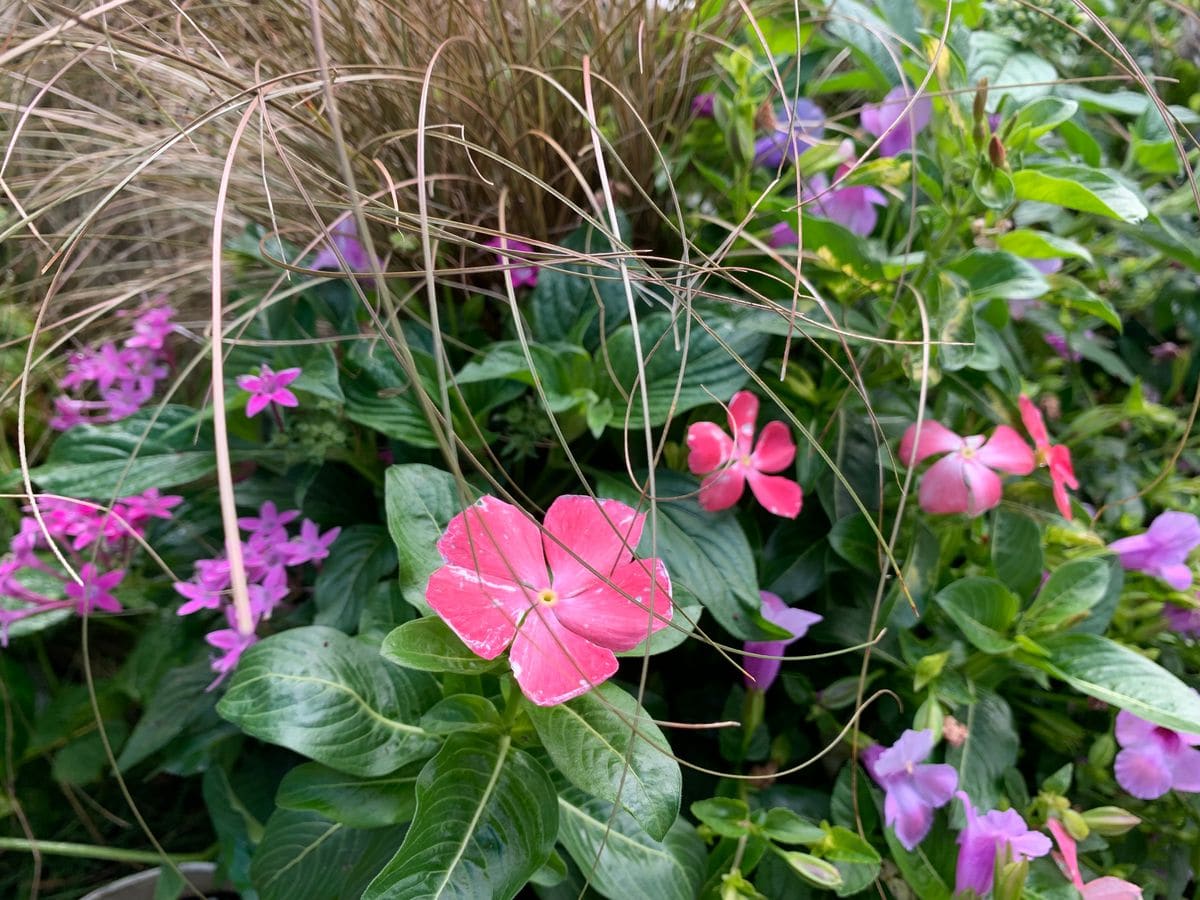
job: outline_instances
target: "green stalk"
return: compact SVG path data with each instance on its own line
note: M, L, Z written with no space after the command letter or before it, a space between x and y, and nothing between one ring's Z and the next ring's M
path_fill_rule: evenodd
M215 854L215 848L197 853L167 855L165 859L163 855L152 851L143 851L76 843L52 841L32 841L22 838L0 837L0 850L26 851L54 855L82 858L153 865L169 861L176 864L187 862L209 861Z

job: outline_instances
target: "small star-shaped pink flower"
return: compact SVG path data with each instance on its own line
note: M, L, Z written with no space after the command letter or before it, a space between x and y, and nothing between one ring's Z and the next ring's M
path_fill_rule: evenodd
M299 405L297 397L286 387L302 373L300 368L289 368L275 373L268 364L263 364L259 375L241 375L237 377L237 385L251 394L246 407L246 413L249 418L255 416L273 402L281 407L295 407Z

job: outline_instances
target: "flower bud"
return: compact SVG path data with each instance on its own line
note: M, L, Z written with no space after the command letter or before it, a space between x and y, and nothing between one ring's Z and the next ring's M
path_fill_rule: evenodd
M840 872L830 863L813 855L797 851L780 851L780 854L797 875L815 886L828 889L835 889L844 883Z
M973 106L973 118L976 124L981 126L986 114L986 105L988 97L988 79L985 77L979 80Z
M1064 826L1071 837L1078 841L1082 841L1086 839L1091 831L1088 823L1081 814L1070 808L1061 811L1060 816Z
M996 135L993 135L988 145L988 155L992 165L998 168L1007 168L1006 152L1004 146Z
M1009 862L999 867L993 890L993 900L1021 900L1028 875L1029 865L1027 861Z
M1112 735L1104 734L1097 738L1089 749L1088 754L1088 760L1091 765L1101 769L1106 769L1111 766L1116 754L1116 744Z
M1081 817L1091 830L1105 837L1116 837L1124 834L1141 823L1141 819L1137 816L1122 808L1114 806L1104 806L1085 811Z
M858 689L858 676L847 676L836 681L820 692L818 696L819 703L827 710L837 710L849 706L856 701Z

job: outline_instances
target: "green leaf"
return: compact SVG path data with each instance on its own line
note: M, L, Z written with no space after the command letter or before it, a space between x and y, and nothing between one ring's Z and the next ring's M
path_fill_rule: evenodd
M663 470L656 473L656 487L661 496L689 498L658 503L657 543L649 520L637 551L641 557L659 556L664 560L673 584L680 584L700 600L726 630L741 640L762 640L780 636L761 629L760 601L753 554L748 540L735 515L728 512L715 514L701 509L695 497L698 483L684 474ZM638 509L643 505L641 498L625 481L601 476L597 488L600 496L622 500Z
M1003 37L984 31L975 31L970 34L967 64L968 73L967 84L974 84L987 77L989 84L987 111L994 112L1006 96L1009 104L1020 106L1047 95L1058 78L1055 68L1036 54L1019 50L1017 44Z
M274 634L246 650L217 712L253 737L285 747L338 770L363 777L389 774L407 763L430 755L437 743L413 722L438 698L438 687L430 676L386 664L377 653L336 630L321 626L308 626Z
M1135 224L1146 218L1148 211L1143 201L1134 191L1105 170L1065 163L1060 163L1033 168L1024 168L1013 175L1018 198L1052 204L1083 212L1096 214Z
M504 726L496 709L490 700L476 694L455 694L440 701L421 717L421 727L433 734L451 734L463 731L484 732L498 734L504 730Z
M546 394L552 411L561 412L581 403L581 392L593 388L592 357L582 347L563 343L545 345L530 344L528 349L542 387ZM455 378L459 385L499 379L510 379L532 387L536 383L524 351L519 341L502 341L491 344L486 353L465 365Z
M1001 508L995 514L992 527L991 554L993 568L998 578L1020 596L1028 597L1040 582L1043 569L1043 555L1041 531L1036 522L1027 516Z
M385 659L405 668L431 672L451 672L463 674L480 674L498 669L503 665L503 661L484 659L470 650L442 619L434 615L405 622L386 637L380 651Z
M1048 636L1039 642L1050 658L1029 657L1029 662L1068 683L1077 690L1164 727L1183 732L1200 732L1200 696L1167 670L1132 650L1107 638L1090 634L1068 633Z
M704 845L692 826L679 818L661 842L648 836L628 814L597 798L587 798L575 789L568 789L559 796L560 829L559 839L573 860L599 893L610 898L653 898L657 900L694 900L705 869Z
M616 803L636 820L651 837L661 841L678 816L682 784L680 766L670 754L670 746L662 732L632 696L610 682L566 703L549 707L530 706L528 712L542 744L560 772L576 787L604 800Z
M451 518L461 510L462 501L454 477L446 471L422 464L390 466L385 475L385 512L389 532L397 548L400 586L407 600L426 612L430 611L424 599L428 579L435 570L445 564L436 547Z
M1158 109L1152 104L1148 104L1146 108L1134 123L1130 131L1132 156L1135 162L1145 171L1162 175L1172 175L1178 173L1180 161L1177 150L1167 124Z
M1105 597L1108 589L1110 568L1109 560L1102 558L1090 558L1070 561L1059 567L1045 583L1032 604L1023 614L1020 631L1031 634L1055 630L1071 624L1084 616Z
M1015 191L1011 175L1005 169L994 166L989 162L983 160L972 177L972 189L982 204L989 209L998 211L1006 209L1014 203Z
M973 645L986 653L1002 653L1012 649L1013 643L1002 635L1015 622L1020 606L1019 599L1001 583L991 578L971 576L952 583L935 595L934 600Z
M739 838L750 833L752 829L749 806L745 801L726 797L715 797L694 802L690 808L692 815L718 835L735 838ZM820 837L824 836L822 831Z
M337 896L357 897L383 865L403 834L403 828L389 828L366 830L350 828L308 812L279 809L269 819L261 842L255 853L250 872L252 882L261 900L293 900L298 897L311 896L315 885L336 885Z
M1086 247L1070 239L1058 236L1052 233L1027 229L1017 229L996 237L996 242L999 249L1027 259L1049 259L1063 257L1079 258L1092 265L1094 257Z
M879 542L868 521L860 512L835 521L828 534L829 544L837 555L848 562L860 573L873 573L879 570L880 551Z
M992 299L1031 298L1040 297L1049 290L1049 286L1041 272L1026 260L1006 252L975 249L950 264L947 268L965 279L969 287L972 302L978 304Z
M280 783L275 800L278 806L293 810L310 812L352 828L375 828L404 823L411 819L415 808L415 786L417 774L412 768L376 778L356 778L317 763L304 763L289 770Z
M960 746L947 748L946 761L958 769L960 786L971 798L975 806L982 809L992 809L1000 797L996 784L1005 770L1016 763L1020 741L1015 726L1011 709L1005 700L995 693L980 690L977 699L966 708L957 710L955 715L967 726L967 737Z
M394 570L397 563L396 550L386 529L378 525L356 524L343 529L331 547L329 558L325 560L314 584L313 597L317 612L313 622L349 632L357 625L363 606L378 582Z
M881 857L871 844L854 832L844 826L830 826L820 850L825 858L832 861L878 866L881 862Z
M704 322L704 327L694 320L686 345L683 340L684 322L678 321L681 349L676 350L672 317L666 313L653 313L639 317L639 332L649 404L649 424L654 427L664 424L668 418L712 402L713 396L725 401L746 383L749 373L762 361L768 340L767 336L740 324L745 314L731 314L722 307L697 305L695 315ZM645 425L642 409L638 349L635 344L632 325L627 324L616 330L609 338L602 353L606 351L608 367L597 359L598 381L597 392L613 404L615 426L642 429ZM680 369L686 370L680 385Z
M1074 116L1078 109L1078 103L1073 100L1052 96L1046 96L1033 101L1020 109L1016 115L1007 140L1008 149L1018 149L1030 145L1038 138Z
M101 426L79 425L62 434L54 443L44 464L31 470L31 478L42 490L71 496L103 499L140 493L152 487L164 489L203 478L214 471L214 457L206 438L197 443L191 429L177 427L194 419L196 412L184 406L166 406L158 410L144 409L116 423Z
M884 835L892 861L896 864L908 885L920 900L950 900L953 892L925 850L937 839L933 834L911 851L907 850L900 842L892 828L884 828ZM882 819L883 813L881 799L878 791L869 789L877 813Z
M126 772L166 746L199 718L215 708L218 696L205 690L213 680L213 672L206 661L169 670L147 704L133 731L117 759L118 766L122 772Z
M815 845L825 840L826 832L808 819L785 807L778 807L756 814L755 820L764 836L779 843Z
M504 900L512 898L550 857L558 827L554 788L542 767L530 755L513 747L509 735L486 738L471 733L450 736L439 753L426 764L417 781L417 811L401 847L362 895L365 900L441 900L470 898Z

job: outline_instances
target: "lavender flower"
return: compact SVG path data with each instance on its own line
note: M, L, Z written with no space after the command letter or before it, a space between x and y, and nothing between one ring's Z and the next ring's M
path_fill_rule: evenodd
M1131 795L1140 799L1151 800L1162 796L1172 789L1185 792L1200 792L1200 751L1194 748L1200 744L1200 734L1181 733L1149 722L1123 710L1117 716L1115 732L1118 744L1123 748L1116 756L1114 771L1118 784Z
M514 289L524 287L535 288L538 280L538 265L514 265L510 259L502 253L497 253L498 265L506 267L512 265L511 272L511 278ZM511 250L524 253L533 252L533 247L527 243L507 237L493 237L484 242L484 245L502 250Z
M822 620L822 616L802 609L789 607L777 594L760 590L763 617L792 633L792 638L783 640L745 643L745 652L761 654L765 657L777 657L782 655L788 646L805 635L809 627ZM746 657L744 663L746 672L745 683L747 689L766 691L778 676L782 661L777 658Z
M932 109L931 101L925 95L919 98L905 116L905 109L911 96L903 85L890 90L881 104L868 104L863 108L860 121L864 130L876 137L886 134L879 147L879 154L884 157L895 156L913 148L916 135L928 125L931 119Z
M320 535L318 524L306 519L301 526L300 535L292 540L287 547L286 554L289 565L297 565L308 562L316 562L329 557L329 548L341 532L341 527L335 527Z
M1117 554L1122 566L1128 570L1137 570L1161 579L1176 590L1185 591L1193 582L1192 571L1186 563L1187 556L1200 542L1200 522L1195 515L1174 511L1166 511L1156 518L1145 533L1120 539L1110 544L1108 549Z
M960 848L956 871L956 892L961 893L970 890L983 897L992 887L996 860L998 853L1011 854L1012 860L1017 862L1046 855L1051 849L1051 840L1039 832L1030 830L1020 814L1011 809L1002 812L993 810L982 815L976 813L966 793L959 791L956 795L963 803L968 822L957 838Z
M841 225L858 236L867 236L874 230L878 217L875 206L886 206L888 202L886 195L876 188L867 186L839 187L829 191L829 179L821 172L809 179L805 195L810 200L813 213ZM837 169L835 179L842 177L852 164L848 162Z
M362 273L369 269L370 263L366 250L358 238L357 226L353 219L348 216L338 221L331 233L331 244L324 247L316 254L311 264L313 270L341 271L344 265L337 255L339 250L347 271Z
M820 139L824 133L824 111L807 98L798 98L792 103L784 102L776 111L770 134L756 141L755 148L754 164L770 169L777 169L782 166L785 159L793 161L812 145L812 139Z
M910 729L905 731L892 747L886 749L876 744L862 754L863 763L872 777L885 791L885 822L894 829L897 839L910 852L928 835L933 823L933 811L949 802L957 786L957 773L953 766L942 764L923 764L933 749L933 734L931 730L915 731Z
M710 119L714 117L715 94L711 92L699 93L692 99L691 106L692 114L697 118L706 118Z
M1200 607L1183 607L1169 604L1164 607L1164 615L1170 628L1181 635L1195 637L1200 637Z

